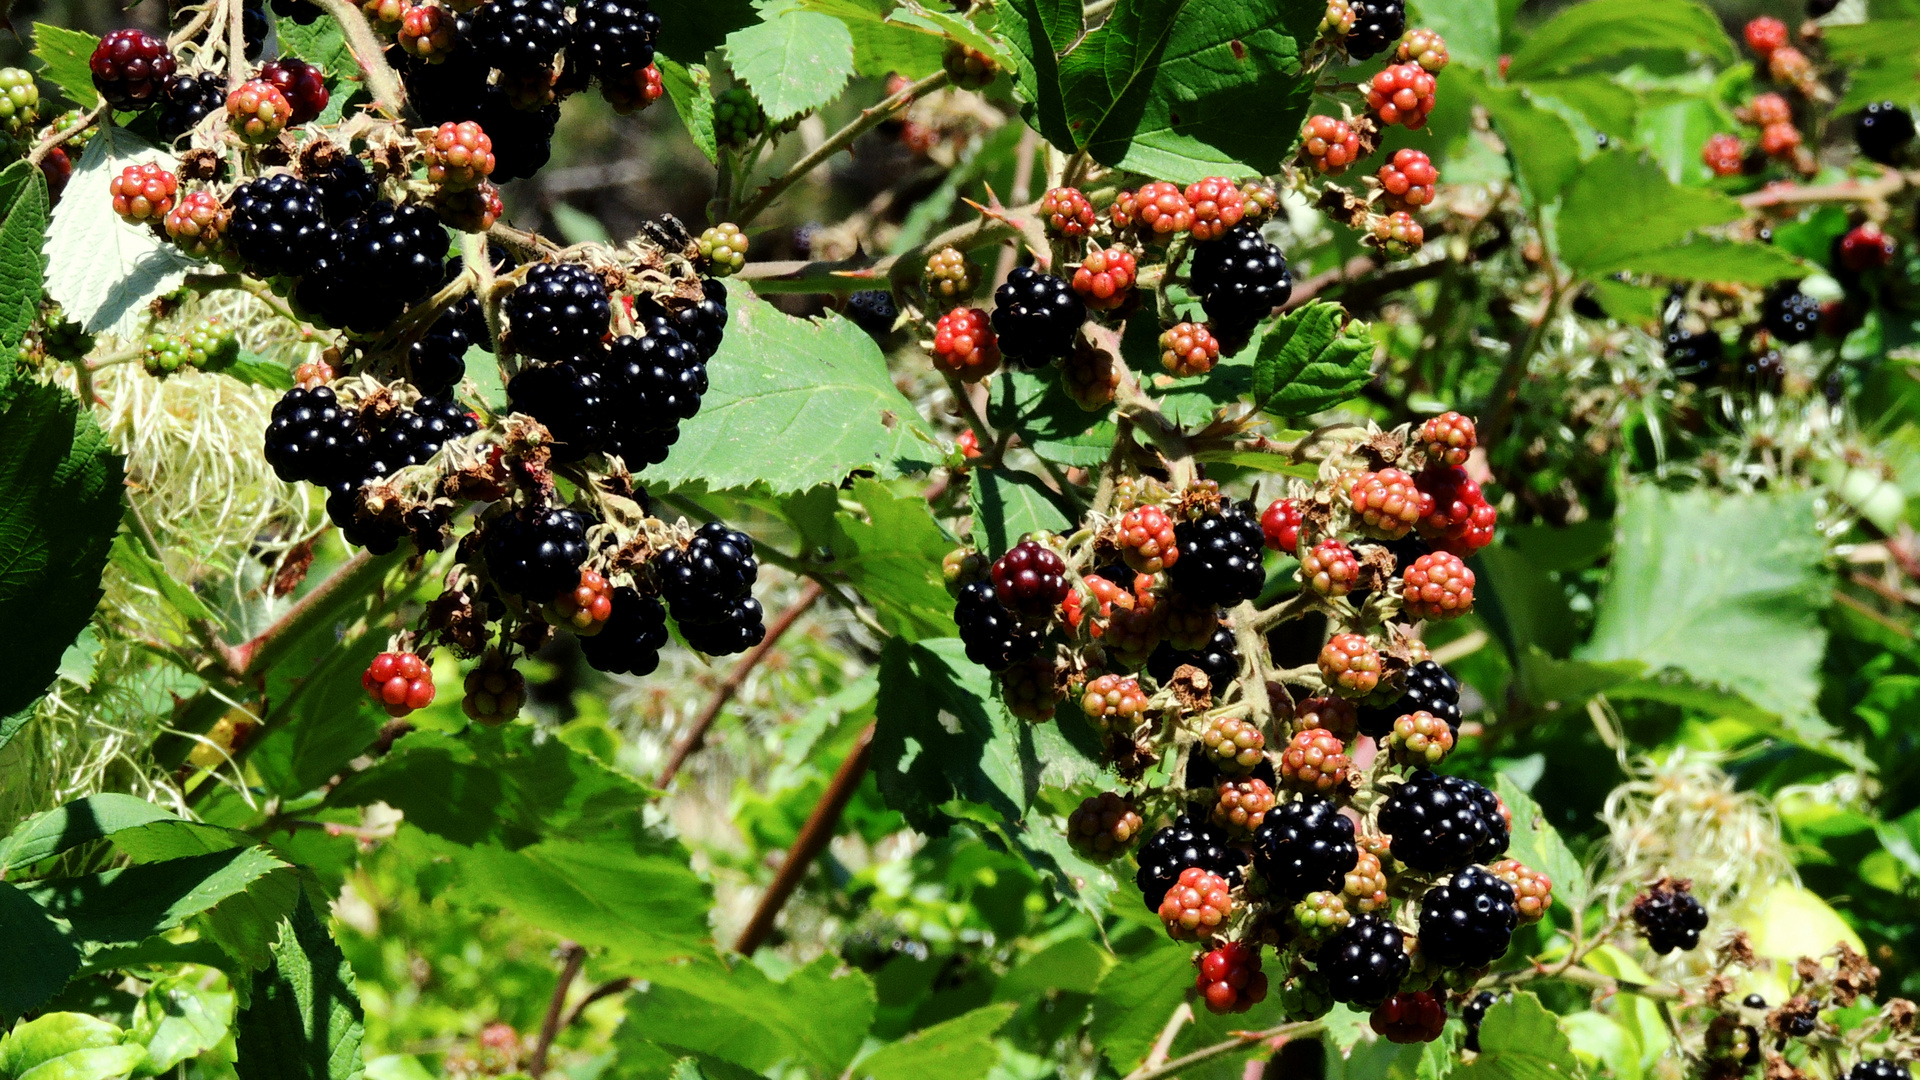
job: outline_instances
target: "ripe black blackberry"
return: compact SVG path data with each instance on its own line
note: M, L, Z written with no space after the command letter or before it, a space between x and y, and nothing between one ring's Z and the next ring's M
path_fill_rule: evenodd
M581 649L588 663L597 670L611 674L648 675L658 667L660 650L668 640L664 608L656 598L642 595L632 587L622 586L615 589L611 597L612 614L597 634L579 639Z
M1656 954L1664 955L1676 949L1690 951L1698 946L1700 933L1708 926L1709 916L1705 906L1690 892L1690 882L1665 877L1633 900L1632 917Z
M1719 336L1711 332L1693 332L1675 329L1666 334L1663 353L1669 370L1682 379L1697 383L1706 381L1719 369L1724 359L1724 344Z
M472 44L471 20L464 14L455 16L455 46L439 63L431 63L408 53L396 44L386 50L387 61L400 74L410 105L427 125L433 126L450 121L479 120L486 100L491 67Z
M305 481L324 483L344 469L354 434L354 413L340 406L332 389L321 386L310 389L296 388L289 391L274 405L265 437L264 457L280 479L290 483Z
M898 316L898 309L891 292L887 290L864 290L850 295L845 305L844 314L864 331L877 339L883 339L891 334Z
M244 56L249 60L258 60L262 54L271 29L271 21L265 9L264 0L245 0L242 13Z
M1258 514L1247 505L1225 502L1218 513L1179 522L1175 529L1180 555L1167 572L1173 584L1185 596L1198 602L1231 606L1257 596L1264 585L1264 536L1258 521Z
M472 92L474 104L446 105L446 119L477 121L493 143L495 167L489 179L496 184L532 176L546 165L551 155L552 141L560 110L558 104L531 111L515 108L502 86L485 86L485 64L481 61L482 84Z
M1150 912L1157 912L1166 893L1177 881L1181 871L1190 867L1198 867L1218 875L1237 886L1242 880L1245 855L1229 845L1227 833L1206 823L1197 823L1183 813L1170 825L1152 834L1138 849L1136 883Z
M441 315L421 338L408 348L408 380L424 394L437 395L451 390L465 375L465 355L473 343L470 336L471 314L479 313L479 304L469 295Z
M1218 239L1195 244L1189 278L1224 347L1244 340L1258 322L1291 297L1292 283L1285 257L1277 247L1264 241L1255 225L1241 224L1231 229Z
M752 538L717 521L703 524L685 548L669 548L654 559L652 566L662 594L678 622L705 621L699 612L748 598L758 573Z
M679 617L676 610L676 622L683 638L689 647L710 656L730 655L744 652L761 642L765 636L763 608L757 600L749 597L723 606L708 617L707 609L702 609L703 618L699 621Z
M995 596L993 586L988 581L977 581L964 586L959 593L953 617L970 660L992 671L1001 671L1022 660L1032 657L1038 650L1041 636L1038 631L1024 627L1016 615L1001 604Z
M551 65L557 53L569 44L571 27L567 19L565 5L559 0L490 0L473 11L471 17L471 40L482 58L509 75L527 74Z
M601 449L611 420L611 407L598 366L582 358L531 365L513 377L506 388L510 407L539 421L554 439L553 456L556 461L577 461Z
M1484 990L1473 995L1461 1009L1461 1018L1465 1028L1464 1049L1478 1053L1480 1049L1480 1029L1487 1011L1498 999L1494 991Z
M1858 1062L1849 1069L1845 1076L1845 1080L1913 1080L1907 1066L1888 1058L1882 1057Z
M1341 890L1345 874L1354 869L1359 857L1352 820L1339 813L1332 802L1318 795L1306 795L1298 800L1280 805L1268 812L1253 838L1255 869L1273 893L1290 903L1318 890Z
M506 299L503 305L515 349L538 359L563 360L596 348L609 329L610 303L606 287L600 276L581 264L549 263L530 267L525 280Z
M1418 663L1407 674L1405 691L1400 699L1385 707L1361 706L1358 712L1358 723L1361 734L1377 738L1386 735L1400 716L1423 710L1444 720L1456 733L1463 718L1459 707L1460 683L1435 661L1427 660Z
M477 431L477 421L461 407L446 398L424 398L413 408L396 410L377 425L368 425L371 459L384 462L394 471L412 465L424 464L437 454L446 441Z
M1492 963L1506 952L1518 920L1513 888L1480 866L1468 866L1430 888L1422 899L1418 922L1420 949L1427 958L1444 967L1479 968Z
M1086 318L1085 305L1066 280L1022 266L1014 268L994 295L995 307L990 318L1003 356L1034 369L1071 352L1077 331Z
M399 206L379 201L369 211L344 223L336 231L335 245L307 272L295 294L296 301L310 313L331 324L365 335L387 330L409 305L431 293L441 278L450 240L434 212L420 206Z
M331 521L341 532L342 537L351 545L365 548L370 554L383 555L394 550L406 532L402 527L383 520L366 518L360 514L357 503L359 488L365 485L341 485L334 488L325 502L325 508Z
M1823 309L1820 301L1802 292L1798 282L1782 282L1769 290L1762 302L1762 323L1771 335L1783 343L1792 344L1810 341L1818 334Z
M364 163L357 156L342 154L334 158L325 170L315 170L306 174L305 179L318 197L327 222L337 227L366 212L373 206L378 194L377 184Z
M299 25L310 25L324 14L323 10L311 0L273 0L272 6L276 13L293 21Z
M1422 769L1394 788L1380 811L1379 825L1391 838L1391 854L1410 867L1431 872L1448 872L1475 862L1490 862L1506 851L1510 836L1496 796L1484 786L1462 777L1441 776Z
M160 97L167 83L176 73L176 61L164 41L138 28L123 28L109 33L100 40L89 59L89 68L93 85L103 99L117 108L135 109L143 108Z
M257 277L298 276L313 268L333 245L333 231L326 220L319 197L312 187L292 175L281 173L249 180L237 187L228 204L231 212L229 237L244 266Z
M1904 162L1916 132L1915 120L1907 109L1891 101L1869 104L1854 120L1854 131L1857 147L1862 155L1875 162L1887 165L1898 165Z
M1349 57L1362 60L1370 58L1384 51L1398 41L1406 30L1405 0L1349 0L1355 24L1344 40Z
M705 365L685 343L668 319L642 327L646 331L641 337L621 336L610 345L608 360L610 391L623 413L629 413L636 426L652 430L665 430L696 416L709 383Z
M1164 684L1181 665L1191 665L1199 668L1208 675L1216 694L1222 692L1240 672L1241 660L1233 630L1221 626L1202 649L1193 651L1176 650L1164 642L1155 649L1147 662L1147 672Z
M494 520L486 527L484 547L485 561L493 583L502 591L519 595L531 603L544 603L579 583L579 568L588 555L586 532L591 522L587 516L571 509L534 506L517 509Z
M641 68L652 62L661 20L645 0L582 0L574 8L575 16L568 59L571 66L578 59L587 73L604 78L623 68Z
M729 315L726 288L719 281L709 278L702 281L703 299L697 304L680 310L675 317L684 340L691 345L703 361L709 361L720 347Z
M1326 981L1335 1001L1363 1009L1371 1009L1398 991L1410 968L1410 961L1404 948L1404 935L1394 924L1374 914L1357 914L1346 927L1323 944L1315 953L1315 964Z
M176 75L167 81L155 118L158 133L164 143L171 144L197 126L205 117L223 108L226 94L225 76L210 72L197 75Z

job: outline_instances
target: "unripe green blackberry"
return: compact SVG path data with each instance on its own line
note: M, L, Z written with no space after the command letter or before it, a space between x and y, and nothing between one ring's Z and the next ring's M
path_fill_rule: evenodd
M697 241L699 257L705 271L713 277L728 277L744 267L749 241L739 226L729 222L722 222L703 231Z
M1355 867L1344 875L1342 893L1351 912L1365 914L1385 909L1388 903L1386 875L1379 856L1362 844L1358 851Z
M39 102L39 92L31 74L22 68L0 68L0 128L10 135L18 137L31 129L37 118L36 109Z
M238 357L239 344L231 328L216 320L205 320L179 335L168 335L157 332L146 337L143 363L147 371L157 377L163 377L187 366L205 370L217 370L230 364Z
M1422 710L1398 717L1386 738L1386 747L1395 765L1426 768L1436 765L1450 752L1454 745L1453 731L1446 721Z
M1082 711L1101 732L1110 729L1130 732L1145 718L1149 700L1135 677L1108 673L1088 682L1081 698Z
M722 144L736 148L744 148L765 131L768 119L757 101L746 88L736 87L717 95L713 105L713 124L716 137Z
M260 78L243 83L228 94L226 102L229 128L245 143L261 145L274 141L291 121L292 107L285 95L273 84Z
M1318 1019L1331 1011L1335 1003L1326 978L1318 972L1300 965L1295 968L1281 984L1277 996L1283 1013L1290 1022L1302 1022Z
M1323 941L1347 927L1352 919L1343 894L1329 891L1314 891L1302 898L1292 909L1293 918L1304 934L1315 941Z
M1105 792L1087 799L1069 815L1068 838L1072 848L1098 862L1105 862L1133 847L1143 827L1143 819L1125 798L1113 792Z
M85 332L81 324L67 319L58 304L49 304L42 312L41 342L47 354L61 360L75 360L83 357L93 349L95 342L93 335Z
M1052 720L1057 705L1065 696L1064 688L1060 686L1053 658L1043 655L1012 665L1000 675L1003 700L1009 712L1016 717L1036 723Z
M957 41L950 41L943 56L942 64L954 86L964 90L980 90L991 84L998 75L999 68L992 58Z
M1201 735L1201 744L1223 774L1234 776L1247 776L1264 757L1264 738L1257 728L1245 721L1234 717L1216 719Z
M928 260L923 275L923 284L928 296L937 302L959 303L970 297L977 285L977 272L959 249L948 247L935 252Z
M1264 179L1255 179L1244 182L1241 187L1244 204L1243 221L1258 225L1272 217L1280 207L1280 195L1275 185Z

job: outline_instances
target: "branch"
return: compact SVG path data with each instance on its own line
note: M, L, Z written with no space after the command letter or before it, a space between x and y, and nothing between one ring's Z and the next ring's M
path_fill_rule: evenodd
M549 1004L535 1047L529 1060L528 1071L534 1078L545 1074L548 1055L552 1043L561 1027L564 1002L567 993L580 971L585 959L585 950L575 942L563 941L560 947L563 965Z
M744 227L769 206L797 181L850 144L860 136L909 106L918 96L940 89L948 84L949 76L942 70L921 79L862 112L860 116L839 130L789 168L783 175L761 188L760 192L734 216L735 223Z
M1324 1021L1315 1020L1282 1024L1265 1030L1236 1032L1228 1039L1156 1066L1145 1065L1126 1076L1123 1080L1156 1080L1174 1075L1192 1066L1267 1040L1294 1037L1317 1033L1324 1028Z
M824 587L816 580L809 580L799 597L767 628L763 640L738 661L721 685L716 690L691 728L675 747L654 786L663 790L669 787L686 760L703 745L705 736L726 704L732 700L751 673L775 647L780 639L794 624L824 593Z
M1753 209L1833 202L1883 202L1909 185L1908 176L1889 167L1872 179L1864 181L1850 179L1831 184L1810 187L1788 184L1774 185L1740 197L1742 207Z
M1019 229L1006 221L982 217L953 227L898 255L869 261L807 262L797 261L751 262L735 276L761 293L846 293L894 286L917 277L930 252L949 246L963 251L1003 242L1019 235ZM1032 211L1030 206L1003 212L1007 216Z
M110 107L103 101L95 107L82 115L75 123L68 127L51 131L34 146L26 159L37 168L49 152L96 124Z
M561 1025L562 1031L577 1022L586 1009L595 1003L606 998L626 991L631 988L635 980L631 977L618 977L593 988L568 1014Z
M874 726L871 722L857 737L854 747L842 763L802 828L779 871L734 945L734 951L750 957L770 935L777 915L791 896L808 867L831 839L844 810L867 771Z
M398 119L404 115L406 98L403 84L392 67L387 63L383 44L371 28L359 7L347 0L315 0L341 27L346 44L363 74L367 88L377 106L392 117Z

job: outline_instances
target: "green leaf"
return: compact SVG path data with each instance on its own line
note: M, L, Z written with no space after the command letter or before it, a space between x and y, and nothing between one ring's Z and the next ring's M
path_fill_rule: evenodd
M854 73L854 41L846 25L837 18L786 5L769 12L764 22L728 34L725 48L734 73L750 86L771 122L778 123L821 107L836 98Z
M74 801L37 815L20 824L5 841L0 841L0 875L8 874L85 843L104 838L120 831L158 822L180 820L163 808L133 796L115 793L103 793Z
M1300 62L1304 46L1313 40L1320 15L1311 5L1260 0L1120 0L1105 23L1079 40L1079 6L1042 0L1014 0L1002 10L1002 28L1022 57L1017 84L1027 119L1064 152L1085 150L1100 163L1185 184L1211 174L1239 176L1277 172L1288 150L1288 140L1273 138L1272 131L1294 131L1302 121L1313 90Z
M1155 948L1126 960L1107 974L1094 995L1089 1033L1116 1073L1128 1073L1148 1054L1168 1017L1193 987L1192 951L1173 943L1156 943Z
M17 1080L119 1080L142 1068L148 1059L144 1047L129 1045L119 1046L79 1050L49 1061L18 1075Z
M1753 242L1742 242L1710 237L1696 237L1686 243L1627 256L1616 261L1611 268L1686 280L1762 285L1789 278L1798 279L1807 276L1811 269L1798 258L1772 245Z
M1253 369L1253 404L1264 412L1283 418L1303 416L1333 408L1349 399L1369 381L1374 346L1365 333L1365 324L1348 322L1344 309L1334 304L1316 301L1287 313L1272 326L1260 343Z
M1706 6L1686 0L1594 0L1568 7L1550 21L1525 36L1523 44L1513 54L1507 77L1522 80L1562 72L1629 53L1656 52L1695 54L1723 63L1732 61L1736 54L1717 17Z
M240 1012L235 1028L238 1057L234 1068L240 1080L358 1080L362 1075L362 1012L352 970L322 921L303 898L283 926L271 968L255 975L247 1007Z
M949 823L936 809L956 799L981 805L1009 822L1023 814L1041 767L1033 748L1033 728L1007 717L1002 709L989 707L994 685L990 673L966 659L964 647L956 638L912 642L897 638L888 640L881 657L878 723L872 746L872 766L886 805L903 813L915 827L931 834L944 834Z
M1559 1023L1577 1057L1603 1067L1599 1073L1615 1080L1639 1080L1643 1076L1639 1040L1627 1027L1609 1015L1594 1011L1586 1011L1560 1016Z
M1589 282L1596 300L1608 316L1624 323L1646 326L1657 322L1667 294L1666 290L1645 286L1638 286L1604 278Z
M1812 492L1718 496L1702 491L1675 493L1648 484L1628 488L1620 502L1609 578L1601 593L1594 632L1581 657L1590 660L1639 660L1655 671L1673 667L1706 684L1729 687L1765 709L1788 718L1812 715L1819 684L1818 671L1827 638L1820 617L1831 590Z
M226 1037L235 1017L235 997L232 991L202 987L200 973L187 972L158 980L147 989L135 1010L130 1035L146 1046L150 1068L154 1075L162 1075L182 1063L218 1046Z
M100 100L92 81L88 60L100 41L94 34L36 22L32 27L34 44L32 52L44 65L37 74L39 78L57 86L68 100L83 110L92 109Z
M135 337L149 316L148 303L183 283L187 270L198 264L150 229L130 225L112 211L110 200L99 198L64 198L53 211L44 249L48 260L47 291L69 317L90 332L110 331L122 337ZM103 124L76 164L69 186L76 194L105 191L111 177L129 165L156 161L175 168L171 158L124 129Z
M1716 192L1675 186L1657 165L1623 150L1597 154L1566 187L1558 223L1559 251L1565 262L1591 277L1613 272L1637 256L1677 245L1694 230L1739 220L1745 213L1736 201Z
M1524 186L1530 202L1536 208L1552 202L1580 170L1580 146L1571 127L1563 117L1536 104L1530 94L1521 86L1493 84L1482 73L1466 68L1450 68L1441 75L1450 84L1457 83L1487 110L1490 120L1506 146L1509 163Z
M1114 957L1092 941L1084 938L1065 938L1022 960L994 985L994 1000L1021 1003L1036 1001L1051 990L1091 995L1115 963Z
M316 19L304 26L289 17L276 20L276 37L281 54L299 58L322 69L329 96L328 104L314 122L333 125L341 119L346 105L359 85L357 78L359 69L338 23L330 18Z
M949 39L987 55L1003 70L1011 73L1018 70L1018 58L997 35L987 32L974 19L942 9L930 9L913 0L902 0L887 17L890 24L918 28L924 35L943 42ZM987 12L980 19L990 23L993 19L992 8L973 10Z
M44 263L41 255L48 221L48 196L45 179L38 169L23 160L8 166L0 175L0 185L12 190L0 227L0 349L11 351L19 345L36 316L42 293Z
M243 350L238 358L220 373L243 383L283 391L291 388L294 384L291 370L283 363Z
M215 615L194 592L174 579L161 562L153 557L130 535L124 533L114 536L108 560L132 583L151 590L184 621L213 620Z
M692 140L711 162L717 161L718 148L713 125L713 102L708 71L703 65L695 64L685 66L663 57L656 57L656 65L661 72L663 88Z
M935 33L890 22L889 15L895 7L891 0L799 0L806 10L837 18L845 24L853 39L855 74L867 78L883 78L892 72L915 80L940 69L945 49L945 40Z
M853 1067L852 1076L869 1080L916 1080L937 1075L946 1080L980 1080L999 1062L1001 1054L992 1037L1011 1018L1017 1007L1010 1002L981 1007L914 1033L897 1042L882 1047Z
M862 973L844 968L837 957L828 953L777 982L751 963L741 963L729 970L715 961L644 968L645 988L628 997L626 1021L620 1032L621 1041L640 1039L706 1054L760 1073L783 1061L798 1063L821 1076L839 1076L858 1051L871 1024L875 1006L874 984Z
M1115 430L1106 410L1094 411L1083 409L1065 392L1052 371L1039 374L1011 370L999 376L1001 387L989 403L988 418L995 429L1017 431L1021 444L1054 463L1091 467L1103 463L1111 453Z
M1876 101L1891 100L1910 106L1920 102L1920 20L1877 17L1871 22L1826 28L1824 39L1832 56L1850 67L1847 93L1836 107L1836 112L1854 111Z
M1481 1050L1473 1062L1464 1065L1454 1074L1460 1080L1570 1080L1580 1072L1570 1044L1553 1014L1547 1010L1533 993L1524 991L1495 1002L1486 1012L1480 1031Z
M1489 70L1495 67L1502 51L1499 3L1495 0L1418 0L1408 4L1407 25L1429 28L1443 36L1452 63Z
M120 516L122 465L89 414L81 412L78 400L56 386L23 381L0 412L0 654L7 657L9 676L0 687L0 717L15 714L36 699L53 680L63 653L87 624L102 594L100 579Z
M1537 803L1506 774L1502 773L1496 777L1495 791L1507 806L1512 816L1510 846L1507 855L1548 876L1553 884L1553 902L1568 911L1578 911L1583 904L1575 904L1575 897L1585 897L1585 878L1581 864L1568 848L1555 828L1544 819Z
M26 889L27 894L54 916L71 924L74 938L90 945L140 942L247 890L254 882L288 866L262 848L244 848L105 871L98 874L40 882Z
M977 536L984 550L996 557L1017 543L1024 534L1041 531L1060 532L1071 528L1073 516L1065 509L1063 499L1034 474L1004 468L976 469L972 479Z
M867 468L883 479L924 466L924 449L933 439L911 402L894 386L884 357L869 335L836 313L812 320L788 316L737 283L729 285L731 315L722 345L708 367L711 383L698 416L682 425L682 437L668 461L648 468L643 477L648 484L701 485L713 490L761 485L777 495L840 482L851 471Z
M851 494L861 513L844 508L834 499L834 512L818 526L806 528L806 541L811 551L825 550L831 558L831 571L844 577L873 608L888 631L913 638L948 637L955 633L951 615L953 602L944 585L940 561L956 546L934 518L925 499L917 495L897 495L878 482L863 478L856 480ZM838 493L826 488L827 499Z
M680 66L690 67L704 62L709 52L720 49L731 32L756 24L761 19L751 0L657 0L649 6L661 18L662 28L657 45L656 57L664 57Z
M0 939L8 944L0 952L0 1028L8 1025L23 1013L36 1009L60 991L79 968L80 955L59 925L39 905L15 887L0 880Z
M110 1022L93 1016L69 1012L56 1012L37 1017L0 1037L0 1075L15 1077L65 1055L81 1051L119 1045L124 1037L122 1030Z

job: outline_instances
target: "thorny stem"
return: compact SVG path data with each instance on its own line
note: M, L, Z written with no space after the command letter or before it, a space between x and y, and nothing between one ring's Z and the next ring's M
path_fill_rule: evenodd
M860 734L806 821L775 878L735 943L736 952L750 957L771 934L776 917L797 887L806 870L831 839L841 816L867 771L875 726L870 722Z
M1228 1039L1156 1066L1145 1065L1126 1076L1122 1080L1160 1080L1217 1057L1269 1040L1297 1037L1316 1034L1325 1028L1322 1020L1287 1023L1259 1031L1237 1031Z
M908 251L861 265L844 262L751 262L735 276L761 293L843 293L883 287L902 286L918 276L930 253L949 246L963 251L1004 242L1018 235L1018 230L1003 221L981 218L949 228ZM1031 211L1029 206L1006 211L1007 216Z
M949 76L942 70L924 78L863 111L860 116L840 129L790 167L785 173L761 188L760 192L735 215L735 223L745 227L795 183L865 133L904 109L919 96L940 89L948 84Z
M28 154L28 162L37 168L49 152L96 124L107 111L110 106L103 102L81 116L77 122L68 127L52 131L38 142Z
M580 945L570 940L562 942L560 949L563 965L549 1003L537 1041L529 1060L529 1073L537 1078L545 1073L549 1050L561 1026L565 997L583 966L586 953Z
M248 66L245 55L244 4L238 0L223 0L227 24L226 62L227 90L231 92L239 87L248 77Z
M1172 1044L1186 1024L1194 1019L1193 1009L1189 1003L1182 1001L1175 1009L1160 1033L1145 1061L1145 1067L1154 1068L1164 1065L1170 1053Z
M943 370L942 374L956 402L956 408L968 424L983 452L995 445L992 433L973 400L968 386L952 373Z
M314 0L340 25L347 45L362 73L368 90L377 106L390 117L398 119L404 115L406 99L403 85L394 69L387 63L383 44L373 31L358 6L346 0Z

